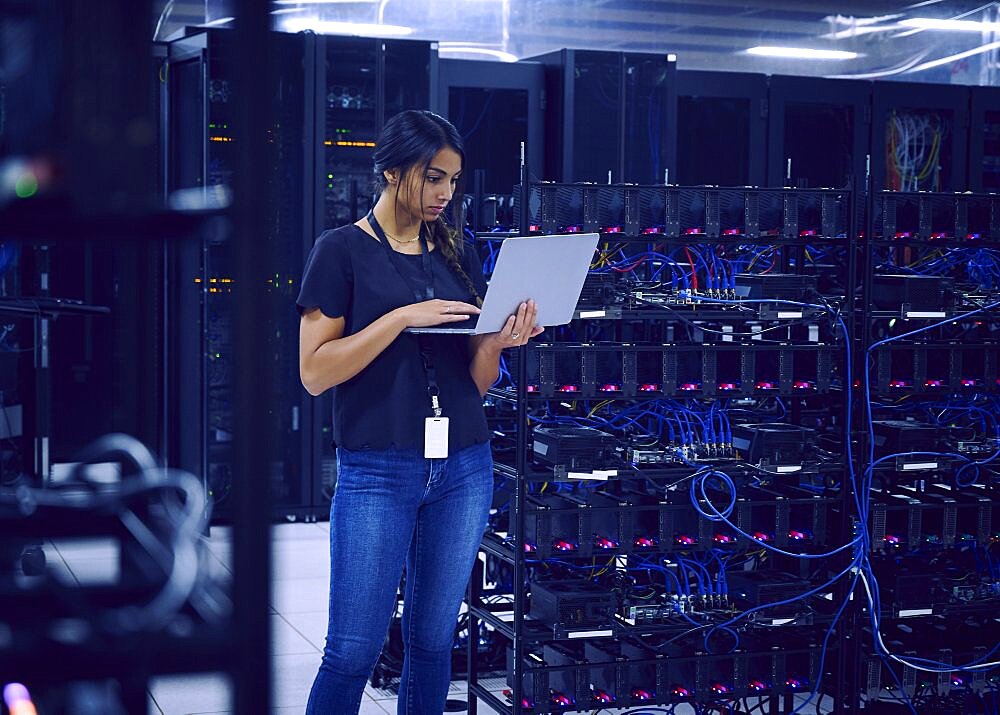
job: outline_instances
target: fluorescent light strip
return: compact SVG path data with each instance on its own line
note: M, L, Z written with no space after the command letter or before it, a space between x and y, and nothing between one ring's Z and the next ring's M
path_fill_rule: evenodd
M413 28L405 26L371 23L358 23L339 21L325 21L314 18L302 18L290 17L281 21L282 29L292 33L309 30L320 34L389 37L407 36L414 32Z
M489 48L464 45L447 45L444 43L440 43L438 51L440 55L457 55L461 54L468 55L479 55L491 57L499 60L503 62L518 62L518 57L511 53Z
M902 74L919 64L930 52L929 50L924 50L912 58L898 66L866 73L831 75L823 75L827 78L838 79L871 79Z
M858 57L858 53L845 51L804 48L769 46L759 46L746 49L747 54L759 56L799 59L834 60L843 60L854 59Z
M1000 22L990 22L950 19L922 18L909 18L899 21L899 25L911 28L948 31L973 32L993 32L1000 31Z
M235 20L235 17L230 16L226 17L223 17L197 25L200 27L213 27L227 24Z
M973 49L928 62L917 65L907 70L906 73L911 73L925 70L944 65L979 54L1000 48L1000 41L996 41L982 45Z

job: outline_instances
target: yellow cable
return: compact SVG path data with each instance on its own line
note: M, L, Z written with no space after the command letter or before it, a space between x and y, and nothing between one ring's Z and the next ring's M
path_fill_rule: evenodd
M612 400L606 400L599 403L588 413L587 417L591 417L602 407L610 403Z
M932 144L931 150L924 168L917 176L918 181L926 178L935 167L937 162L937 157L940 150L940 146L941 136L940 132L936 132Z

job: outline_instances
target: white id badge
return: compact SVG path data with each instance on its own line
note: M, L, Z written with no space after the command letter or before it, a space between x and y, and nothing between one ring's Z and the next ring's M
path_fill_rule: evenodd
M429 417L425 419L425 445L424 454L425 458L447 458L448 454L448 441L449 417Z

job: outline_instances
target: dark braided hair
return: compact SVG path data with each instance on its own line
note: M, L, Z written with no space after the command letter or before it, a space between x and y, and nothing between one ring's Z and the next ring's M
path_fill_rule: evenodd
M397 200L400 187L406 183L406 177L414 170L425 172L437 152L445 148L453 149L460 156L463 168L465 159L462 139L453 125L441 116L427 110L405 110L388 120L377 141L373 156L375 192L382 193L389 185L384 172L396 168L400 173L396 191ZM451 204L452 215L455 228L450 227L441 216L429 224L422 222L422 231L425 226L429 237L442 252L442 256L451 270L464 283L477 306L482 306L482 299L470 278L462 267L460 260L464 247L461 231L464 225L463 188L463 177L460 175Z

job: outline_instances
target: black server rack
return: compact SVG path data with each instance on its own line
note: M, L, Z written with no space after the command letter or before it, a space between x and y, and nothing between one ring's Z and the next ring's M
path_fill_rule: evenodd
M565 49L528 59L546 65L545 91L546 135L543 175L562 181L654 183L663 181L675 164L677 128L675 120L676 90L676 57L671 55Z
M966 191L969 114L969 87L883 81L876 81L873 86L871 138L872 155L871 166L873 188L900 191Z
M372 191L371 154L376 139L386 119L406 109L436 109L437 95L430 89L436 85L438 58L434 42L330 36L317 38L317 89L320 99L316 107L321 147L322 200L317 206L317 232L355 221L369 206Z
M1000 91L992 87L972 87L970 102L968 182L967 186L970 190L980 192L1000 192Z
M308 228L308 247L325 230L354 222L371 208L373 195L372 152L378 135L388 118L406 109L426 109L437 111L438 56L436 43L426 41L396 40L328 36L316 38L316 68L312 82L317 99L314 106L315 137L310 137L315 165L316 199L313 206L312 223ZM332 397L327 393L317 399L311 399L307 409L312 421L313 444L310 459L312 478L312 508L316 515L328 514L329 502L336 479L336 456L332 436Z
M495 487L494 506L469 588L468 653L470 712L480 703L510 715L678 705L696 712L801 712L822 702L836 712L848 711L852 693L836 676L850 659L843 620L851 602L845 577L854 538L843 508L850 499L850 442L843 429L850 405L848 360L858 255L852 190L536 182L522 166L519 232L476 234L491 258L507 235L560 232L573 206L584 206L584 220L602 235L574 319L504 357L498 380L486 395L487 414L494 429ZM506 689L500 698L479 665L483 652L506 651ZM724 578L702 569L712 554L742 565ZM601 215L621 204L637 208L624 227L607 230L619 217ZM715 622L734 628L722 643ZM723 427L718 413L731 411L734 423ZM768 553L760 563L737 554ZM679 423L696 414L691 430Z
M765 75L682 70L677 73L677 128L678 146L676 175L671 175L671 182L688 185L713 184L723 186L764 185L767 141L767 83Z
M11 485L10 435L18 430L6 408L0 415L3 513L3 609L19 634L0 645L2 668L30 686L40 710L71 710L92 707L104 712L139 712L148 708L150 679L157 675L200 671L242 673L234 633L266 664L266 602L257 611L244 599L232 617L225 585L197 567L200 559L201 492L187 475L160 472L146 449L158 450L163 303L162 245L196 233L207 219L156 202L159 168L155 153L154 70L148 39L149 4L117 2L88 7L86 13L63 13L53 4L39 3L19 15L21 34L9 47L46 51L46 63L30 62L6 79L25 80L35 102L12 107L10 127L34 129L32 147L13 146L26 160L49 169L22 199L6 202L0 235L0 353L17 350L18 395L4 394L0 408L13 398L35 413L23 419L25 436L41 442L34 454L22 441L20 470L33 478L16 497ZM8 558L14 550L44 539L95 539L119 546L119 576L78 585L70 574L46 569L42 552L23 551L19 564ZM50 459L116 464L119 479L99 479L85 468L59 470L72 489L56 489ZM250 692L266 708L268 691L266 676L251 686L236 676L237 704ZM243 580L245 557L237 529L236 579ZM74 637L58 636L59 623L77 625ZM0 390L7 387L9 360L0 365ZM15 699L33 711L30 701L8 693L8 704L16 710ZM70 454L86 440L90 454ZM157 61L161 81L166 82L166 66ZM47 126L57 105L58 125ZM105 434L117 430L139 437ZM22 243L12 252L11 236ZM181 585L174 576L186 572Z
M33 326L30 320L18 319L17 313L3 310L4 305L21 297L22 245L10 239L0 239L0 333L0 486L14 484L23 477L34 473L33 454L31 435L35 432L28 424L30 413L29 404L34 402L32 392L35 384L31 352L25 350L33 344Z
M676 147L678 132L676 119L677 85L676 59L674 55L625 52L624 57L625 109L624 114L623 182L648 184L666 182L676 165Z
M462 60L441 60L439 65L438 104L442 114L456 126L465 144L467 177L472 177L477 169L485 172L485 182L481 190L494 194L508 194L519 179L519 146L524 142L531 165L540 166L543 147L543 104L544 70L540 63L529 62L509 63Z
M850 186L853 180L864 181L869 146L871 111L871 82L774 75L768 80L768 144L767 183L771 186L796 186L842 188Z
M268 284L273 303L259 325L267 332L274 393L261 396L261 404L279 405L268 414L273 437L271 458L267 467L275 516L292 518L313 516L311 469L310 399L300 384L298 372L297 315L294 302L305 256L312 242L313 188L312 106L315 94L306 86L316 41L312 35L273 33L274 46L280 65L269 93L275 105L275 122L264 139L241 136L233 125L236 102L233 64L239 56L230 30L209 29L170 43L166 73L169 80L167 114L169 145L167 184L169 191L192 190L224 200L234 178L237 153L251 147L267 152L268 180L275 188L275 204L269 208L270 221L254 236L229 236L223 227L207 231L201 240L178 242L168 251L168 419L171 436L168 447L169 462L200 476L214 500L216 517L227 518L233 490L240 488L240 475L233 473L234 365L232 290L236 251L266 251L272 264L267 274L258 278Z
M923 713L968 712L996 705L997 664L992 656L1000 639L992 617L1000 603L1000 581L994 565L1000 528L997 518L998 480L992 465L1000 455L1000 430L997 426L1000 348L995 331L1000 294L994 271L1000 248L999 200L995 194L876 191L868 197L869 213L862 243L864 254L857 338L856 427L862 458L858 491L866 507L859 530L866 538L860 576L879 585L876 605L856 614L861 647L852 672L862 712L913 711Z

